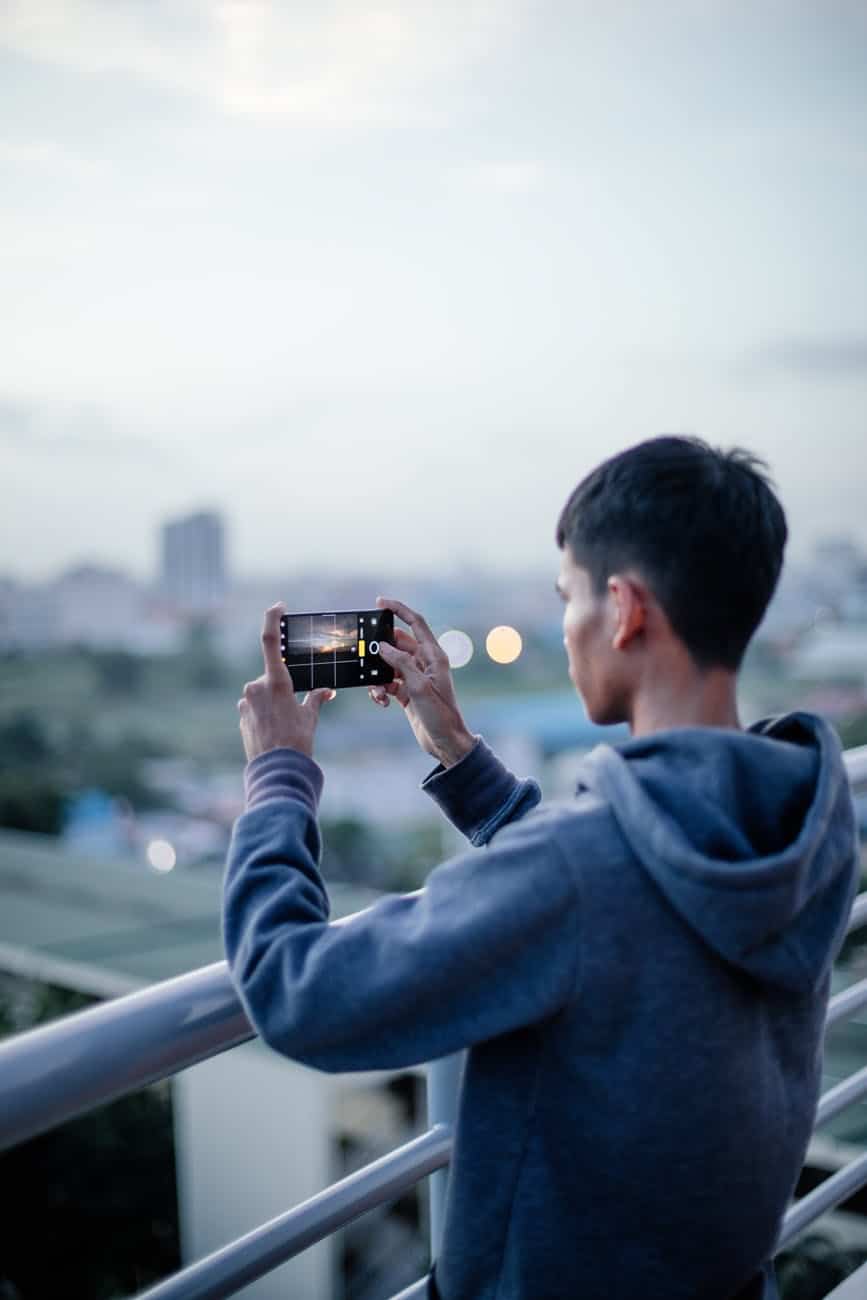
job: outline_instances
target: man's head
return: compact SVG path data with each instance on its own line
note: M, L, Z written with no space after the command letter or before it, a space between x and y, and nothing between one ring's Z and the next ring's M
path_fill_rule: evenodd
M670 666L703 674L717 670L736 674L750 639L762 618L779 579L787 533L785 514L768 480L765 463L743 449L718 450L696 437L665 436L645 441L603 462L576 487L560 514L555 539L563 552L558 587L565 601L564 634L570 674L594 722L616 722L631 718L630 702L639 684Z

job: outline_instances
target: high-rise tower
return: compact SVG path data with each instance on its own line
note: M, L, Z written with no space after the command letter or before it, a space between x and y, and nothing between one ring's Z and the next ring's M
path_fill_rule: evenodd
M202 511L186 517L168 522L161 527L162 566L161 583L163 593L183 608L193 611L205 611L211 609L222 601L226 594L227 584L223 517L216 512Z

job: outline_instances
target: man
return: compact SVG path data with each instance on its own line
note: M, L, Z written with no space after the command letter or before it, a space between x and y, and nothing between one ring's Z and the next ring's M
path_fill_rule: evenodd
M857 886L853 807L837 737L822 719L801 711L741 728L736 697L737 669L778 581L787 534L785 515L756 458L738 449L725 453L695 438L663 437L637 445L597 467L572 493L556 526L568 672L593 722L630 724L629 741L597 747L579 766L575 800L541 807L539 786L509 773L461 718L445 657L423 617L396 601L381 601L411 626L384 655L395 667L395 682L372 693L381 705L396 697L422 747L439 762L421 786L477 847L439 866L415 895L387 897L351 920L330 926L315 812L324 777L311 756L323 690L298 703L278 650L279 605L264 617L265 674L240 699L248 807L234 827L225 880L224 941L234 979L253 1026L278 1051L326 1071L405 1067L469 1047L452 1161L444 1236L430 1291L446 1300L721 1300L775 1297L772 1251L806 1151L817 1099L829 978Z

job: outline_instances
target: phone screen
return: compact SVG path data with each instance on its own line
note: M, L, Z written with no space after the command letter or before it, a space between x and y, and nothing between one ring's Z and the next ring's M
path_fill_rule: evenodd
M393 643L393 613L389 610L366 610L286 614L281 617L281 653L292 678L295 691L324 687L369 686L393 681L393 671L378 654L381 639Z

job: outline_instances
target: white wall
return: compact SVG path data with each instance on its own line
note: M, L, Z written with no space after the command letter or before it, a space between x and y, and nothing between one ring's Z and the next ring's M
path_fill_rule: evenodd
M333 1179L330 1138L333 1121L332 1077L307 1070L252 1042L175 1075L173 1093L182 1258L185 1265L288 1210L326 1187ZM238 1293L251 1300L331 1300L333 1243L327 1239Z

